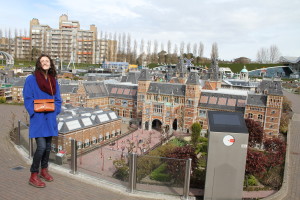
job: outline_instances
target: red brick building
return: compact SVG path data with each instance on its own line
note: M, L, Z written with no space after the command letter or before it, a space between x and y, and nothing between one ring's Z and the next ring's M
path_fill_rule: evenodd
M148 69L144 69L139 73L129 73L128 77L123 77L121 83L90 82L79 83L77 92L73 97L76 106L80 106L93 108L97 107L106 110L110 109L116 112L117 115L121 117L124 123L136 123L145 129L160 128L163 126L168 126L173 130L180 129L184 131L188 131L194 122L199 122L203 128L203 133L207 128L207 119L206 114L208 110L213 110L235 112L239 112L243 113L245 118L250 118L262 123L265 134L269 136L278 136L283 96L281 85L281 81L269 80L263 80L254 91L250 90L226 89L221 88L221 79L214 73L218 73L218 67L214 66L206 78L201 80L197 72L188 72L183 62L180 62L174 71L170 73L173 77L169 79L173 82L159 82L153 81L153 76ZM216 61L211 65L217 65Z
M59 137L54 137L52 144L52 151L57 152L61 150L65 150L67 154L71 154L71 139L75 139L77 142L77 146L79 150L79 153L82 153L96 147L108 142L113 138L121 135L121 118L112 111L104 111L100 109L82 108L72 108L68 109L63 109L62 113L58 116L58 123Z

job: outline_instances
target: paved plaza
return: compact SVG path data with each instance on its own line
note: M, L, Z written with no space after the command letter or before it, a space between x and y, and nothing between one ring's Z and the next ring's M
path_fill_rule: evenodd
M138 154L136 155L141 155L141 153L151 148L156 145L161 143L161 133L155 130L147 131L139 129L132 133L115 141L112 143L102 147L100 147L93 151L78 157L78 167L84 169L106 175L107 176L111 176L115 171L113 164L113 160L119 160L123 157L124 158L128 156L128 151L133 147L132 152Z

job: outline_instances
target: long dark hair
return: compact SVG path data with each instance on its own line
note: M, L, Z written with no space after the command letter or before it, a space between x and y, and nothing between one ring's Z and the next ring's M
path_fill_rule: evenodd
M42 69L41 63L40 61L42 57L47 57L50 61L50 67L48 71L48 74L54 77L56 77L57 74L54 63L50 56L45 54L43 54L37 59L36 63L35 72L37 71L41 71L44 72L43 67Z

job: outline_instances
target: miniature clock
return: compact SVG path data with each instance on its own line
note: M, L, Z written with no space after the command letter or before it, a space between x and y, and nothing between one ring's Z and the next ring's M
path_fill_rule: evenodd
M234 137L230 135L226 135L225 137L224 135L223 142L225 146L229 146L233 145L235 141Z

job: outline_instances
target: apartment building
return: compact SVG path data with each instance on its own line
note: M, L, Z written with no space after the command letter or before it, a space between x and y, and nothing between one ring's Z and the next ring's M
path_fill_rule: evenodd
M90 30L81 30L79 21L69 20L67 15L60 15L59 22L59 26L57 29L53 28L48 25L41 24L38 19L35 18L30 21L29 36L17 36L13 38L6 38L4 37L0 38L0 50L7 52L17 59L34 60L42 53L49 54L54 59L55 59L61 63L64 62L84 63L99 64L106 60L111 61L116 61L116 57L117 41L105 39L97 38L98 34L97 27L94 25L90 25Z

